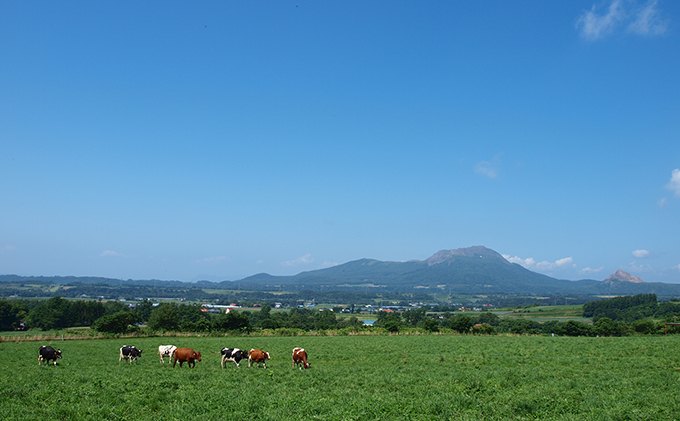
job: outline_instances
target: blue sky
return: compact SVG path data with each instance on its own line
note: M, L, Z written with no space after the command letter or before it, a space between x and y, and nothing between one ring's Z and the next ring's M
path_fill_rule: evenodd
M294 1L228 2L0 2L0 274L101 276L125 279L234 280L258 273L293 274L362 258L396 261L427 258L439 250L484 245L533 270L563 279L603 279L620 268L651 282L680 282L680 2L658 0L480 2L362 1L324 2Z

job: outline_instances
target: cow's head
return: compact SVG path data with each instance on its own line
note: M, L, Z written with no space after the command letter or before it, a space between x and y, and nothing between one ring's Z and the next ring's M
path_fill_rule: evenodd
M304 364L304 369L309 369L310 367L310 363L306 362Z
M61 350L56 350L55 353L56 358L62 358L62 354Z
M271 359L269 352L264 352L264 355L265 359Z
M201 353L197 351L194 351L194 358L199 361L203 361L201 359Z

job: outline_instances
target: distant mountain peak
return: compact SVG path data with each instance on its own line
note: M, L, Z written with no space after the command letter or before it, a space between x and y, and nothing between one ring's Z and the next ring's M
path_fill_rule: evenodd
M613 274L606 278L603 282L611 284L613 281L617 281L635 283L645 283L641 278L637 277L619 269Z
M430 266L442 263L454 257L458 256L487 258L491 258L505 260L500 254L483 246L471 246L473 247L445 250L441 250L424 261Z

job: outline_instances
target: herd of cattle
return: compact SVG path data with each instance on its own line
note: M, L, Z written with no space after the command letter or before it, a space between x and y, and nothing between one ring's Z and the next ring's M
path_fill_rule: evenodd
M261 363L266 369L266 361L271 359L269 352L266 352L259 349L251 349L248 353L237 348L223 348L221 351L221 366L223 369L226 362L233 362L236 367L240 367L239 362L248 358L248 367L255 363L258 369ZM173 369L178 361L181 369L182 365L185 361L191 368L195 367L195 361L201 361L201 353L190 348L178 348L173 345L160 345L157 353L160 357L160 363L164 363L163 357L167 357L169 361L171 360ZM56 350L50 346L41 346L39 349L39 365L43 362L47 364L52 361L57 365L57 359L62 359L62 354L61 350ZM308 369L310 365L307 360L307 352L302 348L294 348L292 354L292 368L298 367L301 369ZM134 359L135 363L140 356L141 358L142 351L134 346L129 346L125 345L120 348L119 361L126 360L131 364Z

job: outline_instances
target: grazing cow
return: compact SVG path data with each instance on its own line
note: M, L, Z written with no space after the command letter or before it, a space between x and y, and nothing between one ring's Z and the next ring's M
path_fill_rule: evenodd
M257 363L257 368L259 368L259 364L263 362L263 367L266 368L266 360L271 359L269 353L263 351L259 349L250 349L248 356L249 363L248 361L248 367L250 368L253 361Z
M292 358L293 362L292 365L293 369L296 365L301 369L307 369L311 366L307 361L307 355L306 351L302 348L294 348L292 354Z
M223 369L226 362L234 362L237 367L240 367L239 362L242 360L247 358L246 352L241 350L237 348L223 348L221 351L222 356L221 361L221 366Z
M124 359L128 360L131 365L133 358L137 363L137 358L141 356L143 350L138 349L134 346L129 346L125 345L120 348L120 353L119 362Z
M164 358L164 356L169 358L169 363L171 362L173 354L177 348L176 346L172 345L165 345L167 346L160 345L158 349L158 355L160 355L160 363L164 363L163 356Z
M179 361L181 369L183 362L187 362L190 368L195 368L195 361L201 361L201 353L189 348L177 348L173 355L173 369L177 361Z
M50 346L41 346L39 349L39 353L38 357L39 365L44 362L48 365L50 361L54 361L54 365L57 366L57 359L62 359L62 354L61 350L56 350Z

